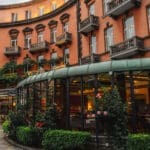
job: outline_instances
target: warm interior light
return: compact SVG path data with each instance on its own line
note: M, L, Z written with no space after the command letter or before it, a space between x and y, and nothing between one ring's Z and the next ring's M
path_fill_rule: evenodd
M13 105L14 108L16 106L16 102L14 101L12 105Z
M92 109L92 102L90 101L88 101L88 111L91 111Z

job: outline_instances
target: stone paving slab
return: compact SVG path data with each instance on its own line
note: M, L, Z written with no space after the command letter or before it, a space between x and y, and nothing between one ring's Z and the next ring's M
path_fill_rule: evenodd
M3 131L0 125L0 150L23 150L23 149L16 147L10 144L6 141L5 142Z

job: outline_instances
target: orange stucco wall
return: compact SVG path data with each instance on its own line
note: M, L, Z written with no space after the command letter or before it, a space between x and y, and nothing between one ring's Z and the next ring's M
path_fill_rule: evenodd
M70 15L69 20L69 32L72 33L72 43L69 47L70 51L70 64L78 64L78 44L77 39L78 41L77 34L77 6L75 3L73 6L64 10L63 12L59 13L53 17L47 18L41 21L36 22L23 25L19 25L11 27L6 27L0 28L0 61L1 59L0 67L2 67L5 63L9 61L10 58L4 55L4 48L10 46L10 41L9 30L14 29L19 30L18 45L22 48L21 52L21 56L17 56L17 63L22 63L24 57L28 54L31 58L36 59L40 53L32 54L27 50L24 49L24 35L22 31L25 27L30 27L34 29L32 33L32 43L37 43L37 34L35 28L36 24L44 24L46 27L44 33L44 39L50 43L50 30L48 24L49 20L54 20L58 21L57 28L57 35L60 35L62 32L62 25L60 20L60 16L65 13L67 13ZM100 29L95 31L97 39L97 53L100 54L100 60L105 61L110 60L109 53L105 51L105 46L104 31L108 23L113 26L114 38L114 43L116 44L123 41L124 37L123 36L123 20L126 15L124 14L120 16L116 19L104 15L103 8L103 0L91 0L91 2L94 2L95 8L95 15L99 17L100 25ZM0 24L12 21L11 20L11 13L14 12L18 14L18 21L24 20L26 10L31 10L32 14L32 18L38 17L38 11L39 7L44 7L45 14L51 12L51 6L53 2L58 3L58 9L63 6L64 0L54 0L56 1L43 0L42 2L34 3L31 5L26 5L18 7L11 7L3 9L0 9ZM150 32L148 31L148 27L146 11L146 7L150 4L150 0L142 0L142 3L140 7L131 9L128 13L128 15L133 15L135 20L135 25L136 35L145 39L144 43L147 50L143 55L138 55L134 57L150 57L150 51L149 53L150 43ZM81 35L82 47L82 57L89 55L89 40L88 36ZM49 51L41 53L43 55L48 59L50 58L51 50L54 49L57 51L59 56L63 56L63 49L58 47L51 43ZM80 5L81 20L82 20L88 17L88 6L84 2L84 0L80 0L81 7Z

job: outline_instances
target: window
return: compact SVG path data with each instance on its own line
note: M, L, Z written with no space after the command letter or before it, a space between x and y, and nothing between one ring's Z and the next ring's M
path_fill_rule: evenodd
M64 2L68 2L68 0L64 0Z
M44 56L43 55L39 55L41 56L38 56L38 62L40 63L44 60Z
M69 50L70 49L66 48L64 50L64 64L67 64L65 65L69 64Z
M15 38L13 39L11 39L11 47L13 47L17 46L17 39Z
M65 22L63 25L63 32L68 32L68 28L69 28L68 22Z
M56 3L52 3L52 11L57 9L57 4Z
M125 40L128 39L133 38L131 37L135 36L135 30L134 21L134 17L132 16L128 18L127 18L124 23L124 32Z
M56 27L55 27L51 29L51 43L57 42L56 41Z
M89 7L89 15L95 15L95 8L94 4L91 4Z
M44 7L40 7L39 10L39 16L42 16L44 13Z
M147 9L147 14L148 24L148 28L150 32L150 5Z
M25 48L30 48L31 42L31 36L32 35L28 34L26 35L25 36Z
M17 13L12 13L12 22L18 21L17 20Z
M25 12L25 19L30 19L31 17L31 11L27 10Z
M37 39L38 37L37 42L40 43L44 41L44 38L43 31L41 31L37 33L38 35L38 36Z
M57 58L57 53L55 52L53 52L51 56L52 59L57 59L58 57Z
M106 15L109 9L108 6L108 3L112 0L104 0L104 12Z
M58 52L53 52L51 55L51 66L54 67L57 65L58 58L57 53Z
M90 38L90 50L91 54L96 53L97 49L96 51L97 48L96 47L96 36L94 35L93 34Z
M114 42L113 41L113 27L110 27L106 29L105 32L105 39L106 51L110 51L110 46L112 46Z

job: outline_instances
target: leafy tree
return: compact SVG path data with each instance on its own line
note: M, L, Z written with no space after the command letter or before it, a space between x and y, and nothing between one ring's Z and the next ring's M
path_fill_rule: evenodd
M113 143L113 149L116 150L125 150L126 148L127 134L128 136L127 127L127 121L126 106L124 102L122 100L117 89L115 88L109 91L104 91L104 94L102 98L103 104L103 109L108 111L108 116L106 130L108 136L111 136L111 139Z

